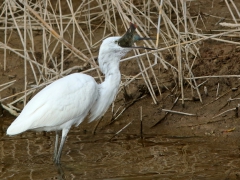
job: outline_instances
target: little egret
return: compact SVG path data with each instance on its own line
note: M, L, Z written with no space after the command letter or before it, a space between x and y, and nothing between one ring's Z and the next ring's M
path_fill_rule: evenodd
M130 27L122 37L110 37L105 39L102 43L100 47L98 59L100 69L105 76L105 81L98 85L92 76L80 73L75 73L57 80L43 89L32 98L24 108L20 114L10 126L7 130L7 135L15 135L28 130L43 131L56 131L56 136L54 154L54 162L59 165L60 162L61 154L66 137L72 125L78 126L90 112L89 122L99 119L107 110L117 94L121 78L119 67L120 59L133 48L140 48L149 49L151 48L139 47L134 47L133 44L137 41L150 38L141 38L135 31L137 27L134 24L130 23ZM61 142L59 148L58 147L59 133L61 129L62 133Z

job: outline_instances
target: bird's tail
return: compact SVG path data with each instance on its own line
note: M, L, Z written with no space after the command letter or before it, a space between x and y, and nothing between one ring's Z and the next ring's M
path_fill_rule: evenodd
M6 135L16 135L21 133L27 130L28 128L29 127L23 124L24 123L19 123L17 120L16 122L17 118L8 128L6 133L8 134Z

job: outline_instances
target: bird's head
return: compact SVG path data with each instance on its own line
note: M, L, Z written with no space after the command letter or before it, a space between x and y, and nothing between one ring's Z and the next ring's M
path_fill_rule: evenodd
M133 46L134 43L141 40L151 40L151 38L145 38L145 37L143 38L138 35L135 30L137 29L137 26L135 24L131 23L130 22L130 26L126 33L118 40L117 39L117 43L120 47L125 48L129 48L131 49L135 48L142 49L148 49L153 50L155 49L144 47L137 47Z
M101 70L102 70L104 74L105 69L104 71L105 68L101 68L102 67L106 64L115 61L119 62L121 58L127 54L130 50L138 48L139 49L148 49L153 50L153 49L145 47L139 47L133 46L135 42L142 40L149 40L152 38L143 38L139 36L136 32L136 30L137 26L132 23L130 23L130 26L126 33L121 37L110 37L105 39L102 43L100 47L98 59Z

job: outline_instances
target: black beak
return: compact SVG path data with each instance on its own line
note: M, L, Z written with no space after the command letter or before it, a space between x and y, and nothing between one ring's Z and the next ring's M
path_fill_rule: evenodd
M133 46L134 43L141 40L153 40L152 38L142 37L139 36L135 31L137 27L135 24L131 23L130 22L130 26L126 33L118 40L118 45L124 48L132 48L143 49L154 50L156 49L145 47L139 47Z

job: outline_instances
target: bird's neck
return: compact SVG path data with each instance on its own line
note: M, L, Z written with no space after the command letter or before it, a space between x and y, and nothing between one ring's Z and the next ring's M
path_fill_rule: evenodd
M121 79L121 74L119 70L119 60L117 61L111 61L109 64L106 60L106 63L102 63L102 65L99 61L100 70L101 69L105 75L105 80L99 86L99 94L97 99L90 112L91 112L90 118L89 120L90 122L96 119L99 119L107 110L116 97Z
M111 61L106 61L102 60L103 63L99 63L100 67L100 68L105 75L105 79L104 82L101 83L101 88L103 88L103 91L106 91L108 95L112 102L118 91L119 86L121 79L121 74L119 68L120 57L118 57L114 56L116 57L111 57ZM111 101L110 105L112 103Z
M100 98L104 98L106 103L105 105L107 109L114 100L118 92L119 86L121 79L121 74L118 68L114 68L116 69L111 69L111 71L108 71L105 75L105 81L100 84L100 88L102 92L101 94L100 92Z
M114 96L115 96L118 90L121 79L121 74L119 70L120 69L111 69L111 71L110 71L105 74L105 78L104 82L101 83L101 87L105 89L105 87L108 92L112 94L113 92Z

